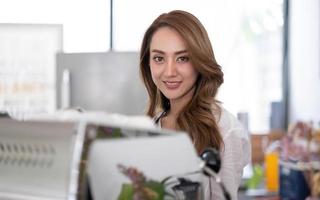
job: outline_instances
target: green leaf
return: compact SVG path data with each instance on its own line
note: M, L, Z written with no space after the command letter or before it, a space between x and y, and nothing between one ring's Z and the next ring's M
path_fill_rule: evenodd
M134 193L133 187L132 184L122 184L122 186L121 191L119 195L118 200L132 200Z
M152 200L163 200L164 198L165 193L165 189L163 185L159 182L151 180L150 180L145 183L145 186L149 188L158 194L157 198Z
M262 166L258 165L254 165L253 168L253 176L248 180L247 180L246 184L247 188L252 189L257 188L261 183L263 179L263 174L264 174Z

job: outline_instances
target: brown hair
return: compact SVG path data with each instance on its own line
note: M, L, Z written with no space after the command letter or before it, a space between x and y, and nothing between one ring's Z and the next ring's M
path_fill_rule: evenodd
M160 27L170 27L176 30L182 37L185 41L187 46L189 56L192 63L199 75L196 84L196 88L192 99L182 110L177 119L177 126L179 130L186 131L192 139L199 154L207 147L213 147L220 149L223 143L217 123L213 114L213 108L220 116L221 110L215 98L218 89L223 82L223 73L220 66L216 62L211 44L209 38L205 29L201 23L196 17L189 13L184 11L175 10L168 13L161 14L150 26L145 33L142 43L140 54L140 74L148 92L149 98L149 103L147 113L150 117L154 117L159 110L167 111L171 109L169 101L157 88L152 79L149 63L150 55L150 43L153 35Z

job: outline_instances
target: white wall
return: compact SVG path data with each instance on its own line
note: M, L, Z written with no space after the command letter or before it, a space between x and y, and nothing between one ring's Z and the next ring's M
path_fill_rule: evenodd
M313 121L319 124L320 120L320 45L320 0L291 0L290 32L290 67L291 89L290 102L291 100L290 109L290 122L294 122L298 120Z
M44 24L63 24L63 48L64 52L104 52L109 50L109 19L110 11L109 0L26 0L0 0L0 23Z

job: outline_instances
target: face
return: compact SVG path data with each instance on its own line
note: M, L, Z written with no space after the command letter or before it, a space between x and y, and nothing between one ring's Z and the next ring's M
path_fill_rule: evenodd
M159 90L163 93L165 97L169 99L171 103L178 101L191 99L195 88L195 84L197 79L198 73L195 69L191 62L186 46L185 42L178 32L172 28L166 27L162 27L155 32L151 40L150 47L150 59L149 63L152 77L153 81Z

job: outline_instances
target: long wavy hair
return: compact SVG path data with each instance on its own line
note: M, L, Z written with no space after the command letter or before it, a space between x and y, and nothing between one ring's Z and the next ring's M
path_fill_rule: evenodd
M184 11L176 10L168 13L161 14L150 26L146 31L142 43L140 53L140 75L146 87L149 97L149 103L147 109L147 115L153 117L161 111L170 111L170 102L157 88L152 79L149 63L150 57L150 43L153 35L160 27L170 27L174 29L181 35L185 42L190 60L195 68L199 73L196 83L195 91L192 99L182 110L178 116L176 123L177 129L188 133L193 141L199 154L207 147L214 147L221 150L223 143L218 126L213 113L217 114L220 118L221 110L218 102L215 98L218 89L223 82L223 73L220 66L216 62L214 54L207 32L199 20L191 14Z

